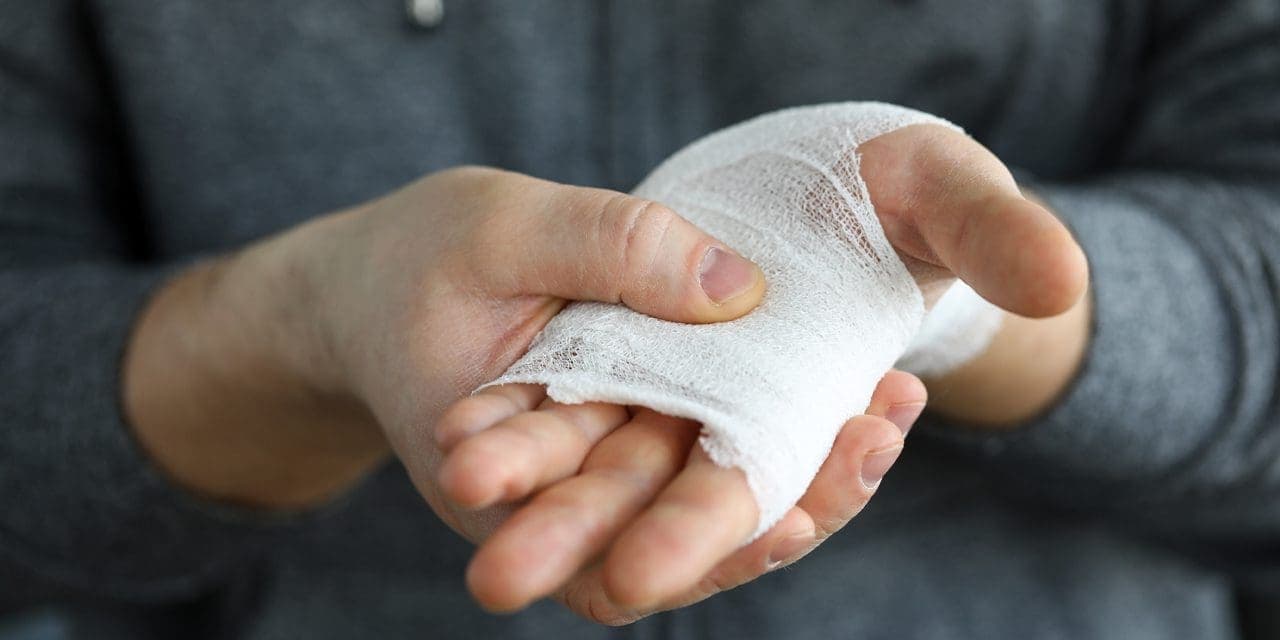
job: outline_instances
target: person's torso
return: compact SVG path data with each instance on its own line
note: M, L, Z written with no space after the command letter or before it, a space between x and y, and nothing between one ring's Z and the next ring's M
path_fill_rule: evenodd
M829 101L876 100L903 104L950 118L1019 170L1065 179L1098 169L1128 108L1128 84L1141 49L1143 3L1051 0L872 0L452 1L440 25L426 30L407 21L402 0L284 2L163 0L95 0L96 28L119 106L139 205L135 228L155 260L224 251L311 217L378 196L428 172L464 163L493 165L564 182L628 190L670 152L716 128L780 107ZM439 523L396 468L387 469L356 492L346 507L285 546L264 555L207 605L235 637L649 637L926 638L984 637L1227 638L1225 590L1218 580L1088 522L1042 513L996 498L981 470L922 441L907 453L865 515L799 565L694 607L613 632L588 624L547 602L515 617L489 617L469 601L461 579L470 547Z
M97 1L101 42L122 112L146 224L163 257L235 246L297 221L377 196L430 171L465 163L488 164L565 182L629 190L666 155L709 131L782 106L846 100L880 100L914 107L958 122L1012 166L1049 176L1075 175L1094 168L1124 113L1128 78L1140 46L1140 3L989 0L947 3L869 0L599 2L595 0L447 2L444 22L432 29L414 27L406 18L402 0L202 3L183 0Z

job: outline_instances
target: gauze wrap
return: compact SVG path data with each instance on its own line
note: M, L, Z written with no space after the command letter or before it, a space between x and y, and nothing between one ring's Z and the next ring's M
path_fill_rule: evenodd
M707 136L668 158L633 193L666 205L759 265L767 278L767 292L759 307L740 319L719 324L693 325L659 320L614 304L573 303L551 320L521 359L492 384L543 383L550 398L563 403L598 401L637 405L702 422L701 445L717 465L742 469L760 509L756 536L775 524L802 495L829 453L835 437L847 419L864 411L879 380L911 344L925 315L920 291L884 235L858 170L857 146L872 138L912 124L955 125L918 111L880 103L844 103L790 109L765 115ZM923 341L912 346L915 361L928 370L950 367L979 350L989 336L966 339L963 327L940 326L940 348ZM956 316L979 297L961 292Z

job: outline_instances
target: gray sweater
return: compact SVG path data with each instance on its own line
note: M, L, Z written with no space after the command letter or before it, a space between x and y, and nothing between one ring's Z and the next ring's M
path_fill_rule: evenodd
M1280 304L1280 3L1275 0L649 0L453 0L438 28L422 29L405 20L402 1L0 0L0 622L0 637L46 633L88 638L614 637L657 638L993 638L1212 639L1236 637L1232 590L1280 588ZM120 356L136 314L161 281L196 257L227 251L304 219L379 195L422 174L461 163L490 164L560 181L628 189L667 154L708 131L783 106L860 98L900 103L950 118L996 152L1070 224L1090 258L1096 299L1096 330L1081 376L1051 412L1011 434L985 435L926 419L869 509L799 565L695 606L617 630L593 626L546 602L509 618L486 615L470 602L461 582L470 547L440 523L392 463L338 502L312 514L270 516L203 502L167 484L133 442L119 410ZM36 627L16 621L33 611L46 613Z

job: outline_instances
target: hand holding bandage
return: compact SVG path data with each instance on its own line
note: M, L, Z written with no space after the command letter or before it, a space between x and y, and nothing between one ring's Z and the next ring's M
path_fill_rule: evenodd
M472 568L472 585L483 599L507 607L553 590L599 552L607 554L602 569L587 570L563 596L576 608L648 611L707 596L696 584L714 569L721 587L754 578L774 544L769 527L791 531L818 523L818 540L840 526L869 496L870 490L842 493L827 471L837 475L849 465L831 465L846 440L885 429L884 423L848 421L867 408L877 383L920 330L926 299L936 300L958 274L983 296L1015 312L1040 316L1063 310L1080 295L1084 259L1064 228L1046 211L1021 197L1006 169L989 153L935 117L883 104L844 104L783 111L719 132L676 154L639 187L635 194L664 203L762 266L770 287L761 306L743 318L717 325L688 325L657 320L616 306L593 303L573 304L552 321L528 353L495 383L547 383L549 397L562 403L600 401L638 405L701 422L704 454L695 452L686 469L596 497L603 520L580 506L565 513L554 511L568 501L555 483L508 477L499 446L510 420L481 425L442 421L442 432L476 433L451 446L442 478L446 492L465 500L481 495L513 501L500 487L550 487L486 542ZM911 357L922 369L944 370L981 348L996 326L986 304L961 289L941 309L965 321L963 332L941 316L930 319L931 333L948 337L912 344ZM541 571L537 579L492 582L507 560L534 549ZM590 422L601 406L551 404L549 409ZM593 446L628 431L626 424L575 445L588 462ZM522 392L529 411L542 400L536 393ZM725 559L735 547L758 536L762 540ZM643 411L631 422L653 423ZM478 395L510 392L493 386ZM555 525L538 513L556 512ZM671 540L693 541L672 549Z

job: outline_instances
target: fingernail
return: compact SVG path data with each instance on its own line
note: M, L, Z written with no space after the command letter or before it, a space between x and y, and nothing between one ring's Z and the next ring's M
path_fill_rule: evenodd
M717 304L725 302L746 292L754 285L758 276L754 265L746 259L731 252L712 246L702 259L699 269L700 285L708 297Z
M810 530L794 533L776 543L770 552L766 570L772 570L785 563L792 561L807 550L812 545L814 533Z
M904 436L909 432L915 422L919 417L923 410L925 402L914 403L898 404L890 406L886 412L885 417L899 428Z
M881 481L898 457L903 447L901 443L891 445L870 451L864 459L861 468L861 480L867 490L873 490L878 487Z

